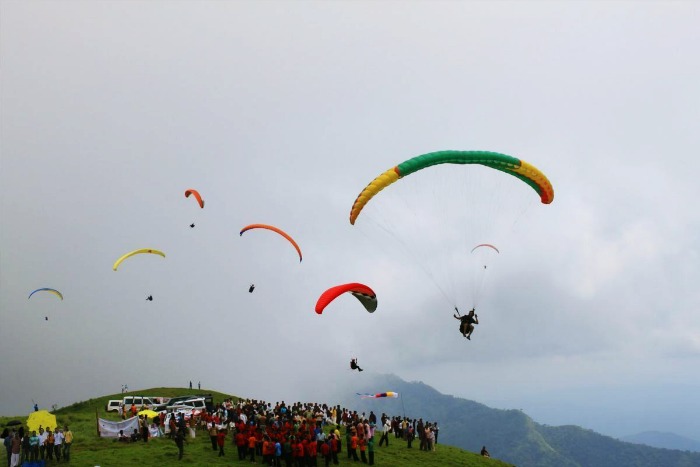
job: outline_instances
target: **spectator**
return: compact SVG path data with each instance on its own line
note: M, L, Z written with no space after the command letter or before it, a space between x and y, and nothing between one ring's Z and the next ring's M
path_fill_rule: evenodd
M54 440L53 451L56 458L57 462L60 462L62 451L62 447L64 436L62 430L58 427L56 427L54 435Z
M19 463L21 448L21 439L19 433L15 432L11 440L11 453L10 464L9 462L10 467L18 467Z
M72 445L74 436L68 425L65 425L64 430L63 456L66 461L70 461L70 449Z
M178 460L181 460L183 456L184 452L184 432L178 430L178 431L175 432L174 438L176 445L178 449Z
M208 432L210 437L210 438L212 450L215 451L217 450L217 444L218 434L217 429L214 423L212 422L211 421Z
M226 436L226 432L223 428L219 430L218 431L218 432L216 440L219 450L219 452L218 456L220 457L224 456L224 448Z
M32 435L30 439L30 462L36 462L39 458L39 449L40 441L39 437L36 432L37 431L32 431Z
M44 442L45 444L46 460L53 460L53 447L55 439L54 435L51 430L47 428L46 433L46 437Z
M6 427L2 433L3 443L5 447L6 451L7 459L7 466L10 467L11 463L12 449L12 441L14 437L14 430L9 431Z

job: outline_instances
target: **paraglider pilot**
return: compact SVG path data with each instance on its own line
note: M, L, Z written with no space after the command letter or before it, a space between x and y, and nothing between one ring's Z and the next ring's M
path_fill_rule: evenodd
M251 284L249 288L249 293L252 293L254 290L255 289L255 285L253 284Z
M358 359L354 358L352 360L351 358L350 366L352 370L357 370L361 372L364 370L357 365L357 360Z
M459 311L457 307L455 307L457 314L452 315L454 318L460 320L460 331L464 337L465 337L469 340L472 333L474 329L474 324L479 324L478 319L478 315L475 314L475 309L470 310L468 314L463 316L459 316Z
M145 299L148 301L153 301L153 299L152 295L150 295Z

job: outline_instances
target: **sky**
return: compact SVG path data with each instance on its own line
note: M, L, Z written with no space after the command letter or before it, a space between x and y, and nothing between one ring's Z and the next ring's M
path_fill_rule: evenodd
M700 99L700 4L693 2L319 2L1 1L0 14L0 414L15 415L30 411L34 400L42 407L60 406L120 391L201 383L203 388L269 400L328 400L346 388L348 359L355 355L369 373L391 374L496 408L521 409L538 422L553 425L574 424L616 437L649 430L671 431L700 441L700 331L698 170ZM554 187L554 202L543 206L534 191L509 175L475 166L434 166L400 180L375 197L353 226L347 218L356 195L378 174L414 156L440 150L487 150L522 158L544 172ZM453 232L472 233L489 223L497 233L502 249L481 290L477 310L480 322L469 342L458 333L452 306L469 309L468 279L457 266L473 244ZM371 315L350 295L340 296L320 315L314 312L315 301L326 288L348 282L363 282L377 292L378 308ZM303 262L285 239L267 231L238 232L251 223L274 224L289 233L301 246ZM112 270L116 258L139 247L162 250L167 256L138 255ZM512 215L508 196L500 206L489 193L502 193L527 202ZM202 210L183 191L197 188L206 202ZM64 300L47 293L28 294L41 286L61 290ZM460 199L439 191L458 187ZM465 292L450 302L449 287ZM456 182L445 171L470 178Z

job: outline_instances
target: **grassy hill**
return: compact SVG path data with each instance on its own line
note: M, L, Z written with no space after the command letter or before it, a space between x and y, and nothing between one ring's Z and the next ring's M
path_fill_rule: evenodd
M76 437L73 444L70 464L76 466L122 467L129 466L153 467L167 465L210 466L238 464L249 465L249 461L239 462L234 445L230 441L232 437L228 436L225 457L218 457L218 452L212 450L209 438L205 432L198 431L195 439L188 438L185 447L185 453L182 460L177 460L177 449L173 441L166 438L151 439L148 443L139 442L126 444L98 437L96 426L97 417L118 421L117 413L105 413L105 405L109 399L120 399L126 395L139 395L173 397L190 394L213 394L215 402L220 402L227 398L238 399L238 397L208 390L194 390L183 388L155 388L151 389L135 391L124 394L113 394L81 402L59 409L54 412L60 425L68 424ZM375 458L375 465L386 467L445 466L503 467L510 465L495 459L486 459L477 454L447 445L438 444L434 452L419 451L417 441L412 449L408 449L405 442L398 442L391 436L389 447L380 447L376 443ZM0 423L3 427L13 420L26 421L27 415L11 417L0 417ZM345 450L339 457L341 465L358 465L347 459ZM324 462L319 461L319 467Z

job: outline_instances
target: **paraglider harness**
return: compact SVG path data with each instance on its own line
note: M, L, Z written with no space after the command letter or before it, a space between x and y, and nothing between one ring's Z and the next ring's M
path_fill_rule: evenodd
M460 320L460 333L464 334L468 333L469 325L477 323L475 317L479 317L475 313L473 317L468 314L466 315L461 315L457 307L454 307L458 315L454 316ZM469 311L476 311L473 309Z
M350 364L350 368L353 370L363 371L357 364L356 358L352 358Z

